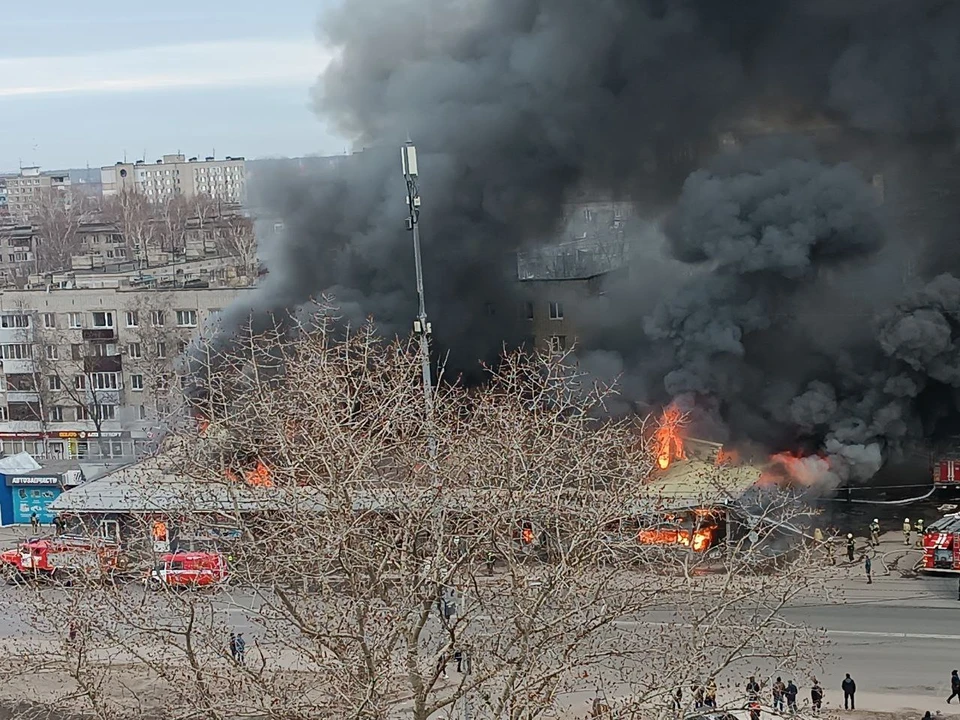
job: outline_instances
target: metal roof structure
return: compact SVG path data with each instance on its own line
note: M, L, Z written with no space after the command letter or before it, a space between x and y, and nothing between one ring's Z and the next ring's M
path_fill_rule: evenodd
M673 462L666 470L657 474L643 489L644 501L663 509L674 509L728 504L737 501L761 479L762 469L753 465L733 465L719 464L715 461L692 458Z

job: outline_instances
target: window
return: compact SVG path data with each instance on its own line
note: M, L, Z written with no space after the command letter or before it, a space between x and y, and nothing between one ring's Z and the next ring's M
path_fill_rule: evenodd
M114 372L102 372L98 373L93 373L91 377L92 381L92 387L96 390L116 390L122 387L122 382L119 377L119 374Z
M4 315L0 315L0 328L30 328L29 316L25 315L6 314Z
M106 456L115 458L123 456L123 446L122 442L118 440L115 440L108 443L103 443L102 449Z
M139 324L139 317L137 311L126 311L126 327L137 327Z
M166 357L166 346L164 342L156 342L156 354L157 358L161 358L161 359Z
M74 379L74 385L75 389L79 390L83 390L87 388L86 375L77 375Z
M45 348L45 355L47 360L57 360L59 356L58 351L58 347L55 345L46 345Z
M75 415L77 421L86 421L91 419L89 410L86 406L80 405L75 407Z
M93 347L95 357L112 357L117 355L117 346L113 343L95 343Z
M56 375L48 376L48 388L51 390L57 391L62 389L62 383L60 377Z
M54 406L49 413L49 421L54 422L63 422L63 407L59 406Z
M71 344L71 357L73 361L78 361L83 359L83 351L84 349L82 344Z
M93 312L92 315L94 328L113 328L114 326L113 312Z
M179 354L183 354L186 352L187 348L187 343L184 341L179 341L178 344L178 352Z
M117 406L113 405L98 405L94 408L96 409L96 414L99 420L116 420L116 410Z
M152 324L155 326L163 326L165 323L165 314L163 310L154 310L151 314Z
M176 310L177 325L180 327L197 327L197 311L193 310Z
M566 336L556 335L550 337L550 348L551 352L561 352L566 349Z
M147 416L146 405L139 405L138 410L138 416L139 420L146 420Z
M0 420L5 421L9 420L9 415L7 406L3 405L4 406L0 406Z
M80 441L76 443L76 457L79 459L86 459L89 455L89 447L87 441ZM83 419L89 419L88 417Z
M564 316L562 303L558 302L549 302L549 316L551 320L562 320Z
M142 391L144 388L144 384L143 375L139 374L135 374L130 376L132 390L137 391Z
M68 314L68 323L70 328L74 329L83 328L82 317L81 313L76 312L72 312Z
M9 344L5 345L0 345L0 357L4 360L23 360L31 358L31 346L28 344Z
M55 329L56 325L56 317L54 313L43 313L43 324L44 328L49 329Z
M134 359L138 359L142 358L142 349L140 343L130 343L128 346L128 354L130 358Z
M534 303L529 301L524 303L523 308L523 317L528 320L534 320Z

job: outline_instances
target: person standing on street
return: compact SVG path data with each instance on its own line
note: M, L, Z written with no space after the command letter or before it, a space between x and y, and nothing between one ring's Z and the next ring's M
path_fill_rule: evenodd
M30 517L30 522L33 533L38 533L40 525L39 519L36 513L37 512L33 512Z
M958 671L954 669L951 674L951 695L947 699L947 703L950 704L953 698L956 697L960 700L960 675L958 675Z
M811 689L811 705L815 714L819 715L822 707L823 695L823 689L815 677Z
M788 710L794 715L797 711L797 702L798 688L792 679L790 680L786 686L784 694L786 698Z
M717 685L715 679L711 677L708 681L706 688L705 697L704 701L706 706L713 708L717 707L716 699L717 691Z
M760 694L760 686L757 682L754 676L750 676L746 688L747 697L750 702L758 702Z
M235 648L236 646L236 659L238 663L242 665L245 664L245 641L242 633L238 633L236 637Z
M784 696L786 688L781 678L782 677L777 677L772 687L772 705L775 710L782 713L784 706Z
M855 710L855 701L856 683L851 677L849 673L847 673L842 683L842 688L844 695L844 703L845 709L851 710Z
M879 546L880 532L880 525L878 519L875 518L869 527L871 540L871 545L875 546Z
M920 518L915 521L914 527L917 535L916 546L918 547L922 547L924 530L924 522L922 518Z
M867 580L867 584L872 584L872 563L871 558L865 554L864 567Z
M847 533L847 555L850 562L854 562L855 546L855 541L854 537L852 533Z
M230 634L228 647L230 654L232 658L236 663L237 659L237 639L235 633L231 632Z
M909 518L904 519L903 527L904 545L908 546L910 545L911 531L911 526Z

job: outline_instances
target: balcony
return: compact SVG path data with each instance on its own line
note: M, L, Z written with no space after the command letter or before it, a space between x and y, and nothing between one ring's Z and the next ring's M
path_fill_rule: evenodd
M82 329L82 339L85 341L113 341L117 337L115 328L102 328Z
M38 393L33 391L26 391L6 390L7 403L38 403L40 399Z
M92 390L88 388L85 392L85 400L88 407L92 407L96 405L121 405L121 390L110 390L96 389Z
M122 359L120 355L114 355L112 356L90 356L84 357L84 373L113 372L122 372Z
M37 371L33 359L22 359L20 360L4 360L0 361L0 371L6 374L31 374Z

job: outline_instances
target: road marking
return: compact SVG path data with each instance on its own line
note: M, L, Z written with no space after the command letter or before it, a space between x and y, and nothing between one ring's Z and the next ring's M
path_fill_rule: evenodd
M935 640L956 641L960 640L960 635L942 634L910 633L867 631L833 630L828 629L826 631L827 635L838 635L905 639L920 639Z

